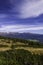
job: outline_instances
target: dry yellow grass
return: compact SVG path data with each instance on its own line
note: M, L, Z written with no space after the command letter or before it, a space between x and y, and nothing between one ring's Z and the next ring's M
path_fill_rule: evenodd
M0 48L0 51L6 51L12 49L10 48Z
M17 45L19 46L14 49L22 49L27 50L31 52L36 54L40 54L43 53L43 48L39 48L27 47L26 46L24 43L16 42L17 43L13 43L13 45ZM8 40L6 40L2 39L1 41L0 39L0 44L4 45L8 45L8 47L0 47L0 51L4 51L9 50L11 49L12 41L9 42L11 43L7 43ZM22 45L25 45L25 47L22 47Z
M26 47L18 47L14 49L22 49L27 50L31 52L36 54L40 54L43 53L43 48L38 48Z

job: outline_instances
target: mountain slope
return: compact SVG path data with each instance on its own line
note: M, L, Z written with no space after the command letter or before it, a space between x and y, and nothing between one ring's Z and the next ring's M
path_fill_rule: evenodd
M17 38L27 39L38 40L42 42L43 42L43 35L39 34L35 34L29 33L0 33L0 36L4 36L8 37Z

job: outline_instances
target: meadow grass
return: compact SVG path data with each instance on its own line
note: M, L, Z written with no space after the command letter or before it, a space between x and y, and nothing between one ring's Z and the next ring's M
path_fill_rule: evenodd
M43 46L42 48L38 47L40 48L37 47L34 47L30 46L27 44L25 44L21 42L13 42L13 40L11 40L5 39L7 40L3 39L0 39L0 51L3 51L10 50L12 45L13 45L13 49L22 49L27 50L33 53L38 54L43 53Z

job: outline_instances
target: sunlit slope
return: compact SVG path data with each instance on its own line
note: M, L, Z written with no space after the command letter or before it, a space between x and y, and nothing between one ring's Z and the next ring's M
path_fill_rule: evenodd
M4 51L14 49L22 49L27 50L33 53L38 54L43 53L43 44L39 43L41 42L35 41L30 41L22 39L17 39L7 38L1 37L0 40L0 51Z

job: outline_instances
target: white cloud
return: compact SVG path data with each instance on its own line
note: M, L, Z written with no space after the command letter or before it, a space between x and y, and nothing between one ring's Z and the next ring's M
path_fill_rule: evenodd
M12 32L25 32L29 31L27 32L32 31L36 31L36 32L40 30L43 30L43 26L31 25L27 26L29 25L2 25L0 29L0 32L9 32L7 33Z
M22 5L20 7L20 17L23 18L31 17L35 17L43 13L43 0L25 0L23 4L22 2Z

